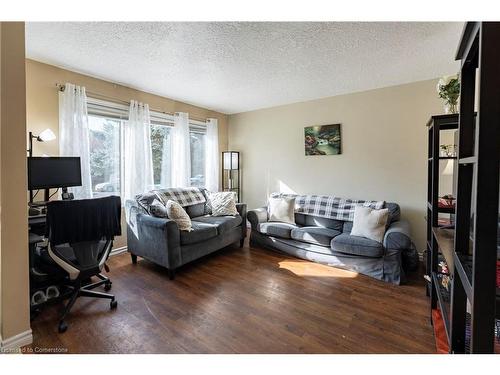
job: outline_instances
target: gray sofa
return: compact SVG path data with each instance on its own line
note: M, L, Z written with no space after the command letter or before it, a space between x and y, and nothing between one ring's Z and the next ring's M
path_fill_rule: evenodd
M176 269L183 265L237 242L242 247L247 232L246 215L246 204L236 204L239 215L233 216L213 216L206 214L207 210L204 203L184 207L186 211L192 220L193 231L180 231L175 221L165 218L152 216L147 206L157 197L153 191L137 197L133 200L127 200L125 204L127 224L127 243L128 251L131 255L133 264L137 262L137 255L168 269L170 279L174 278Z
M252 228L250 239L250 244L279 250L300 258L350 270L388 282L398 284L405 281L405 268L409 268L418 262L418 256L410 237L410 228L408 222L400 219L400 206L395 203L386 203L389 213L388 224L383 243L377 242L363 237L351 236L352 222L331 219L298 213L294 213L296 225L277 222L268 222L268 215L266 207L248 211L247 216Z

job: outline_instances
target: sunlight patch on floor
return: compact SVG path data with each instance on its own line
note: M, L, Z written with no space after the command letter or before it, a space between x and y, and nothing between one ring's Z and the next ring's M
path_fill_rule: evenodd
M347 278L354 278L358 276L358 273L337 268L322 265L304 261L285 260L278 263L280 269L285 269L293 273L298 276L328 277Z

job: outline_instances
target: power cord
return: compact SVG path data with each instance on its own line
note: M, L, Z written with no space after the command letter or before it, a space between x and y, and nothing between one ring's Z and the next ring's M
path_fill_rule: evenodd
M57 188L55 192L49 196L49 201L51 197L52 198L59 190L59 188Z

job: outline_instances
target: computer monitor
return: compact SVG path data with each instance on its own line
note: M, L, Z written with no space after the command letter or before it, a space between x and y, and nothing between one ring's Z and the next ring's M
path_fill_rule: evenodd
M58 188L64 188L82 185L80 157L28 157L28 189L31 190Z

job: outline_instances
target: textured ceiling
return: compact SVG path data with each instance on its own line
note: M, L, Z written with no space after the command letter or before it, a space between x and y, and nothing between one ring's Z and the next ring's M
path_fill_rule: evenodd
M313 23L309 22L271 23L208 22L200 23L141 23L97 22L83 23L26 23L27 57L65 68L170 98L227 113L234 113L336 95L428 79L456 72L459 65L454 62L454 53L461 33L462 23Z

